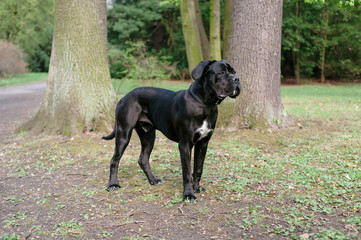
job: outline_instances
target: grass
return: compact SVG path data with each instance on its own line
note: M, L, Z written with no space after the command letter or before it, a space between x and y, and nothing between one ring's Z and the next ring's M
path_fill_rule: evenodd
M112 83L115 90L117 94L119 94L123 95L127 93L133 89L140 86L151 86L169 89L169 90L176 91L183 89L188 89L191 83L191 81L165 81L151 82L143 81L145 82L116 79L113 79Z
M308 119L312 118L341 119L350 116L358 116L353 113L361 112L361 84L347 84L345 85L336 86L330 85L326 86L322 85L308 85L297 87L287 87L282 89L282 97L285 104L291 115Z
M191 81L159 81L155 82L139 81L134 81L119 79L112 79L112 84L117 94L123 95L127 93L133 89L140 86L153 86L170 89L171 90L176 91L189 88ZM19 85L40 81L44 81L48 78L48 73L26 73L24 74L20 74L9 76L5 78L0 78L0 87Z
M27 84L28 83L40 81L44 81L47 79L48 75L47 73L27 73L23 74L19 74L5 78L0 78L0 87L10 86L17 85Z
M2 207L0 211L0 239L15 239L31 231L31 237L46 239L114 239L306 239L361 239L361 85L321 86L305 86L282 88L283 103L295 120L295 127L270 131L253 131L245 129L230 133L217 129L209 145L201 184L208 190L198 196L198 202L193 204L181 201L182 187L182 178L177 145L158 135L152 155L152 168L155 175L165 180L165 184L151 187L137 164L140 149L139 141L135 133L122 159L118 175L122 188L118 191L108 193L105 189L107 183L109 163L113 150L113 142L100 141L100 133L89 133L69 138L60 136L29 138L16 136L2 147L0 157L0 173L2 185L0 192ZM174 90L187 88L189 83L171 84Z

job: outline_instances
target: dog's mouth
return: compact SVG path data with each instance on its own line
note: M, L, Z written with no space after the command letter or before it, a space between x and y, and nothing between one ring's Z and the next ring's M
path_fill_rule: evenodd
M239 90L235 89L231 95L229 96L232 98L236 98L239 94Z
M239 97L240 91L239 89L234 89L232 93L228 95L222 94L221 94L216 97L220 100L224 100L227 96L228 98L228 96L232 98L236 98L238 95Z
M239 96L241 91L241 90L240 86L237 86L233 91L231 95L230 96L231 98L235 98Z
M220 94L222 95L218 95L217 97L219 100L223 100L228 96L226 95Z
M230 84L225 88L223 90L219 89L217 94L218 102L219 103L225 99L226 97L235 98L239 96L241 91L241 87L239 83L237 84Z

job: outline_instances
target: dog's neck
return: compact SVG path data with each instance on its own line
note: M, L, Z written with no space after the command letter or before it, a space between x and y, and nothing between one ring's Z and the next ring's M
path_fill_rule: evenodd
M208 105L206 103L199 95L202 95L199 87L195 86L198 85L194 82L193 82L190 87L189 90L190 94L200 103L204 105Z
M216 105L220 104L223 100L224 99L218 99L217 96L213 97L210 99L206 99L204 95L204 86L197 80L193 82L192 83L189 89L190 94L200 103L204 105Z

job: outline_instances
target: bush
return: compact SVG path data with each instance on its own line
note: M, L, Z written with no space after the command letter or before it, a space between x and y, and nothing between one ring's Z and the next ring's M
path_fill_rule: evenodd
M132 80L137 81L157 81L169 79L169 75L167 73L167 63L157 58L157 57L146 52L145 43L138 41L140 42L128 42L126 43L128 47L122 49L110 47L109 52L109 58L110 68L111 74L113 78L123 78Z
M27 68L27 64L24 60L26 56L25 55L19 46L13 44L8 42L2 41L0 41L0 77L4 77L7 74L15 74L28 72Z
M55 0L0 0L0 39L6 41L14 43L19 46L26 54L26 59L24 59L28 64L28 68L33 72L47 72L48 70L52 44L53 29L53 25L55 6Z
M129 41L134 43L139 42L143 42L148 56L158 57L158 61L162 63L166 62L168 66L161 66L173 78L184 78L186 73L188 73L188 68L187 59L185 53L185 45L183 37L181 20L179 7L172 4L161 4L164 0L118 0L114 1L113 8L108 8L107 16L108 24L108 41L110 45L110 60L114 60L114 56L118 55L120 51L126 53L128 47L134 46L134 44L129 45ZM114 61L111 64L112 77L114 77L126 69L118 64L113 65Z

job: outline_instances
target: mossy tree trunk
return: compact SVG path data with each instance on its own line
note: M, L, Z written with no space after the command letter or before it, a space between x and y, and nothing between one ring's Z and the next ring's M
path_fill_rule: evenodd
M224 14L223 37L223 59L227 59L228 61L228 56L230 41L231 28L232 14L232 0L225 0L224 10Z
M196 23L193 24L197 24L199 31L201 43L203 60L206 60L210 58L210 45L207 34L205 30L204 25L202 20L202 16L200 10L199 4L199 0L193 0L195 5L196 17Z
M203 60L201 41L199 29L197 24L196 15L195 5L194 0L180 0L180 6L182 22L183 37L184 37L186 48L186 53L188 62L188 66L190 73L198 63Z
M111 83L108 65L107 54L106 2L105 0L57 0L56 3L54 29L53 41L50 64L48 79L44 97L39 110L33 119L24 125L24 128L29 129L35 132L43 132L52 134L59 133L70 135L103 127L105 123L113 113L115 104L115 94Z
M233 1L231 41L230 45L229 58L230 62L235 68L240 79L242 87L242 92L236 102L237 106L237 112L242 124L248 127L280 127L289 125L291 119L287 114L281 102L280 86L281 41L282 11L283 4L283 0L262 0L258 1L250 0L244 0L242 1Z
M210 59L215 60L221 60L221 40L220 33L221 35L220 26L220 0L211 0L210 5Z

